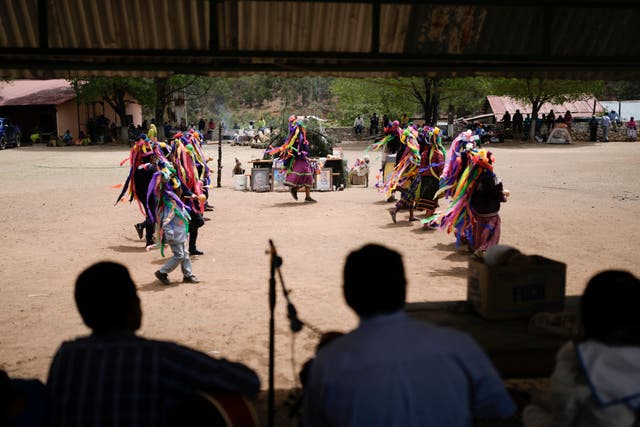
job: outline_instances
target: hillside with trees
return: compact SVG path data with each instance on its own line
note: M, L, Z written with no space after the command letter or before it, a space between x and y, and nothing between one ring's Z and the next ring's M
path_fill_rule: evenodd
M330 126L351 126L358 113L367 119L374 111L380 116L386 114L392 119L407 115L431 123L450 114L457 117L474 115L480 112L487 95L509 95L532 104L535 110L544 103L575 99L585 94L625 99L638 94L638 82L592 82L531 79L468 78L442 79L412 77L408 78L358 78L309 77L291 78L261 74L234 78L219 78L183 75L152 79L130 78L94 78L72 81L81 99L102 99L124 114L125 103L123 94L127 93L142 103L144 118L155 118L157 124L171 121L171 100L178 94L185 99L190 123L196 123L201 118L213 118L216 123L223 121L227 127L238 126L247 127L251 121L256 122L262 117L269 127L282 127L291 114L319 117L328 120Z

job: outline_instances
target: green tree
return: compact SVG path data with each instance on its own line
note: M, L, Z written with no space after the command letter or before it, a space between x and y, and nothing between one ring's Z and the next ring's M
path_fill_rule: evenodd
M540 109L545 103L559 104L587 98L602 91L602 81L552 80L535 78L521 79L506 78L486 79L485 81L488 86L488 92L494 95L505 96L509 96L514 99L531 105L531 112L532 122L534 123ZM529 141L533 141L535 134L535 127L532 123L528 138Z
M466 116L479 113L483 107L487 94L488 96L486 78L476 77L467 77L463 78L442 79L440 103L442 105L441 112L450 110L459 116Z
M613 81L611 82L605 82L603 85L602 95L606 99L610 99L619 101L626 100L635 100L640 98L640 81Z
M173 95L191 88L202 81L206 82L206 78L197 76L183 75L176 75L169 77L161 77L152 79L153 89L153 96L150 107L153 107L155 122L160 127L168 118L168 107ZM164 131L159 128L160 136L163 136Z
M601 99L618 101L617 113L620 113L621 107L621 101L628 100L635 100L640 99L640 81L612 81L610 82L605 82L601 96Z
M384 78L366 79L336 79L331 87L338 100L337 118L341 124L351 124L354 116L367 111L381 111L389 115L391 119L400 117L405 113L413 115L422 113L426 123L435 124L445 111L452 109L460 114L465 114L479 110L487 94L485 80L477 78L434 79L426 77L422 78L396 78L388 79Z
M342 125L351 125L358 114L365 116L374 112L380 112L388 115L391 119L401 117L403 113L412 114L421 108L419 104L415 98L407 96L406 87L387 79L370 79L338 78L331 83L331 90L336 100L332 118Z

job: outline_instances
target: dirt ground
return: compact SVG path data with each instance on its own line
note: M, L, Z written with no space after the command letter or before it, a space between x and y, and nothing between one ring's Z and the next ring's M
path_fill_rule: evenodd
M231 173L235 156L249 169L247 161L261 156L261 150L223 145L222 188L212 190L215 210L200 232L199 247L206 255L193 258L194 272L201 280L200 284L181 284L179 270L170 275L173 286L161 286L152 275L164 261L157 250L146 252L132 225L141 218L136 205L114 203L128 169L117 164L129 154L126 147L24 147L0 152L1 239L0 284L3 302L0 317L0 366L14 376L46 378L50 361L60 342L87 333L73 302L73 288L77 273L98 260L112 260L127 264L138 287L143 309L142 335L187 344L211 355L244 362L258 372L266 389L268 362L268 298L269 257L266 253L268 238L273 240L283 260L282 274L301 318L318 330L350 330L358 320L344 303L341 290L341 271L346 253L371 241L391 246L403 253L409 283L408 298L410 302L465 299L468 255L454 252L453 237L440 231L423 232L401 212L398 224L392 224L383 198L374 188L352 187L342 191L315 193L318 204L295 203L287 193L262 193L234 191ZM502 209L502 243L510 244L529 254L538 254L567 263L567 294L580 294L588 277L605 268L623 268L640 275L640 226L640 143L614 142L558 146L509 143L491 146L497 159L496 169L512 196ZM276 319L276 388L294 387L294 373L313 352L318 337L309 327L291 338L283 299L279 291ZM350 165L363 154L363 144L343 143L343 148ZM379 154L371 153L371 183L380 162ZM385 269L383 260L371 260L371 268ZM217 146L207 145L204 150L217 158Z

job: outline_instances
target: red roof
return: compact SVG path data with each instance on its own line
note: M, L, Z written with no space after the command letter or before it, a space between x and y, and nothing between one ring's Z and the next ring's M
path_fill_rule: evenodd
M538 114L546 114L553 110L555 114L563 114L567 111L570 111L573 117L591 117L593 113L593 107L595 101L595 114L602 113L604 110L601 104L593 96L583 101L577 101L560 104L554 104L544 103ZM519 102L514 99L507 96L487 96L491 110L499 121L507 110L513 116L517 108L525 116L531 113L531 105Z
M58 105L75 98L76 95L69 81L62 79L54 79L52 80L18 80L0 83L0 106L16 106L39 105Z

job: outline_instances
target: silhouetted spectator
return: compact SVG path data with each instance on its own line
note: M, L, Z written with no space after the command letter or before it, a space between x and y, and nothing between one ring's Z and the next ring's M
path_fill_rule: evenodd
M344 269L344 294L346 302L359 315L360 323L356 329L328 344L320 350L311 367L304 403L303 419L305 426L418 426L427 425L457 427L471 425L474 418L492 419L509 417L515 412L515 406L505 390L502 382L488 358L476 343L464 333L412 319L405 313L406 283L402 259L399 253L378 245L367 245L348 255ZM385 269L371 269L371 260L385 260Z
M564 122L567 126L568 130L571 131L572 126L573 118L570 112L570 111L567 110L564 116Z
M532 121L530 115L531 114L527 114L523 121L523 131L525 136L528 136L530 132L531 123Z
M374 112L370 119L370 123L369 134L370 136L374 135L378 135L377 134L379 130L379 119L375 112Z
M517 138L522 136L523 122L523 117L519 109L516 109L516 111L513 116L512 120L513 124L513 128L514 136L515 137Z
M617 270L608 270L597 274L590 279L580 301L580 317L584 335L575 340L567 342L558 352L554 372L551 377L549 401L543 399L526 408L523 414L524 425L534 427L568 426L593 427L636 426L638 421L637 415L640 409L640 315L637 306L640 296L640 280L629 272Z
M100 262L83 271L76 280L75 297L77 307L84 322L92 331L91 335L62 343L50 366L48 381L52 403L52 426L162 426L176 403L201 388L213 388L255 396L260 388L259 379L252 370L241 364L221 359L217 360L197 351L169 342L150 340L138 336L134 333L141 326L142 313L135 286L125 266L111 262Z
M384 114L382 118L382 125L383 129L390 126L391 124L391 122L387 114Z
M5 427L47 427L49 424L49 402L47 389L43 383L36 379L10 379L5 371L0 370L0 426Z
M504 127L505 133L511 126L511 116L509 112L510 111L505 111L504 116L503 114L502 120Z
M555 119L555 114L553 110L550 110L550 111L547 115L546 119L547 135L549 135L554 125Z

